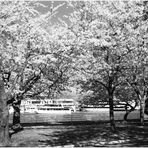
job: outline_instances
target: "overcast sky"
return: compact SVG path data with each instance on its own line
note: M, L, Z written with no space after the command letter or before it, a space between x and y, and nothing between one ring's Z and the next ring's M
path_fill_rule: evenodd
M68 15L72 12L72 8L68 7L67 8L67 4L66 1L54 1L54 6L56 6L60 4L64 4L63 3L65 4L59 8L58 11L58 12L55 17L52 18L52 22L57 22L59 17L60 19L61 17L61 19L66 21L68 24L68 20L64 17L62 16L67 15ZM44 8L46 7L41 7L37 8L43 13L45 13L50 9L51 3L51 1L38 1L41 3L45 5L46 6L48 7Z

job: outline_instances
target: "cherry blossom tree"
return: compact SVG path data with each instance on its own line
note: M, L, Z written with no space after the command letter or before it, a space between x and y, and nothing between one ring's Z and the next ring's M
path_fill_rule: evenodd
M50 41L50 37L44 27L44 24L49 22L50 18L54 14L58 7L54 8L51 4L52 9L45 14L41 14L36 8L38 6L44 6L37 2L13 1L10 2L8 1L5 2L3 0L0 4L1 9L0 12L0 18L1 24L0 29L1 33L0 40L0 45L1 51L0 49L1 65L1 82L2 80L1 87L1 105L0 103L1 108L0 113L2 121L0 127L0 145L7 145L9 141L9 133L8 129L9 129L8 123L9 119L8 114L8 106L10 103L14 107L14 111L13 122L14 126L13 129L16 130L21 128L20 123L20 104L22 99L24 99L24 94L26 94L41 77L42 70L39 66L43 63L46 63L47 59L52 59L52 52L50 49L51 45L49 41Z
M147 21L143 21L142 17L146 17L143 11L145 6L143 4L145 3L138 1L118 1L110 2L106 1L92 2L86 2L82 1L80 2L70 2L70 7L71 5L74 11L69 18L71 22L71 26L69 28L77 37L77 44L75 48L75 51L79 57L76 65L79 72L80 79L86 81L90 79L94 80L105 88L108 94L108 99L110 107L110 117L111 129L115 132L115 127L113 107L114 103L114 95L116 88L120 86L126 80L132 75L133 69L132 70L133 65L141 65L139 53L142 51L142 55L147 55L146 52L145 47L141 46L140 45L143 40L143 38L146 34L147 25ZM135 76L139 77L138 72ZM142 57L141 60L146 58ZM142 78L143 76L142 72L141 74ZM144 43L146 43L146 39ZM128 73L128 75L124 74Z

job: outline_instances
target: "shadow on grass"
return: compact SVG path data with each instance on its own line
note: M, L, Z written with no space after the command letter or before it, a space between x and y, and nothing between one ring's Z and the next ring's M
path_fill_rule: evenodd
M57 146L72 145L76 147L83 147L90 146L94 147L99 146L111 146L115 145L120 146L135 146L133 147L142 146L148 146L148 128L142 128L139 126L121 126L117 128L118 130L118 132L114 133L111 132L108 124L104 125L78 125L74 126L71 128L66 128L61 130L55 131L51 136L50 132L49 134L42 134L42 135L47 137L48 140L39 140L39 141L42 145L49 146Z
M129 140L129 145L131 145L135 147L144 146L148 146L148 126L143 127L141 126L133 126L135 127L131 127L127 129L127 137ZM122 131L124 130L123 128Z

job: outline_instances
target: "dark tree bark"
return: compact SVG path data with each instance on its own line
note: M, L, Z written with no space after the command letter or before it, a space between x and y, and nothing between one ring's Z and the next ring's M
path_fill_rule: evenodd
M108 102L109 100L109 112L110 122L111 130L114 132L116 132L116 129L114 117L114 105L113 98L114 92L116 87L114 86L113 88L113 77L109 76L109 79L108 86L103 83L99 81L96 81L103 86L107 91L108 95L108 100L109 98Z
M33 86L40 78L40 74L38 75L34 75L23 84L22 80L22 76L21 79L20 86L20 90L21 92L17 94L14 94L16 95L12 98L13 102L12 100L12 105L14 110L13 117L13 124L12 128L14 131L15 132L20 132L18 131L23 130L23 128L20 122L20 114L21 116L20 110L21 100L23 100L23 98L24 94L28 92Z
M129 110L126 110L126 112L124 116L124 121L128 122L127 121L127 118L130 113L135 110L133 107Z
M145 101L145 112L144 112L147 116L148 114L148 97Z
M22 125L21 127L20 118L20 114L21 116L20 111L20 106L22 98L23 97L19 94L17 94L16 96L16 100L15 98L16 102L15 100L12 105L14 110L13 117L13 124L12 129L16 132L17 132L23 129Z
M0 146L8 146L10 143L9 128L9 112L7 102L7 97L5 92L4 83L2 79L2 77L0 77Z
M135 103L135 106L133 106L127 103L125 106L125 110L126 112L124 116L124 121L128 122L127 121L127 118L130 113L134 111L138 104L137 100ZM130 109L127 108L129 105Z
M110 118L110 122L111 130L114 132L116 132L115 122L114 117L114 109L113 104L114 106L113 99L113 92L110 88L108 91L109 99L109 105L110 109L109 112Z

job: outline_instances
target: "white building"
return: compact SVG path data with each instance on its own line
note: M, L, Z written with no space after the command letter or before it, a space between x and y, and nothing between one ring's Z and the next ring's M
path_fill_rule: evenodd
M75 103L73 99L53 99L55 100L49 99L32 99L28 98L26 99L21 101L21 112L27 112L25 111L32 112L36 112L38 108L39 107L47 105L60 105L64 108L68 108L72 110L72 111L76 111ZM13 109L11 106L10 108L10 113L14 112L13 111Z

